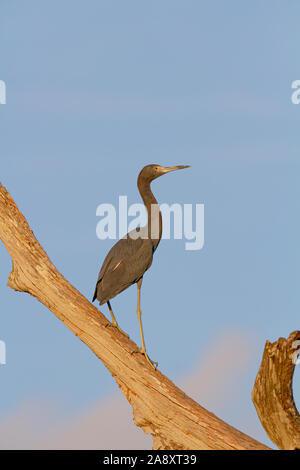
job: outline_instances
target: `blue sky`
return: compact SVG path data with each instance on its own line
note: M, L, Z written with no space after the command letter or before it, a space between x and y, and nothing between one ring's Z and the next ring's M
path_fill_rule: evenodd
M2 0L0 20L0 77L7 85L7 105L0 105L1 181L10 192L54 264L86 297L91 298L99 268L113 241L99 241L96 236L96 208L101 202L117 204L119 195L127 195L129 203L141 202L135 182L140 169L149 162L163 165L190 164L190 169L164 176L153 183L153 190L159 202L205 204L205 245L201 251L186 251L182 240L162 240L150 270L145 276L142 291L142 306L145 337L150 356L159 362L161 370L176 381L186 374L221 333L236 331L256 344L252 359L241 375L238 388L233 391L234 400L221 410L221 417L247 433L247 418L256 419L250 395L266 339L273 341L299 328L299 129L300 107L291 103L291 82L299 78L299 2L270 0L248 2L212 0L198 1L89 1L15 2ZM55 400L64 412L71 415L115 392L118 388L99 360L44 307L28 295L13 292L5 285L12 264L3 244L0 248L0 338L7 344L7 364L0 367L1 391L0 416L6 416L27 399ZM136 308L136 290L134 286L114 299L113 306L120 325L140 344ZM296 368L294 390L296 402L300 381Z

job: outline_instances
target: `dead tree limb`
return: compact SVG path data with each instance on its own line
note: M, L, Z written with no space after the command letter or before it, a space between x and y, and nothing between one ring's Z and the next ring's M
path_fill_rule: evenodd
M300 417L293 399L292 383L295 365L298 357L298 350L300 350L300 331L295 331L289 335L288 339L280 338L275 343L266 342L262 360L259 371L256 378L252 393L252 399L261 422L271 440L282 450L287 450L300 449Z
M153 435L153 449L232 449L268 449L265 446L227 424L189 398L166 377L153 369L141 355L132 353L137 349L136 344L113 328L105 328L109 321L76 289L58 272L35 237L24 217L5 188L0 183L0 236L12 259L13 267L9 277L8 286L15 290L28 293L36 298L50 310L77 336L89 347L104 364L115 379L124 395L132 406L135 424Z

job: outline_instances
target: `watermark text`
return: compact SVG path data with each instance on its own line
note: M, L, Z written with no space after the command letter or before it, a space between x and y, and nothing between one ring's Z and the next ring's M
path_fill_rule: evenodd
M146 239L150 236L154 240L159 238L159 213L157 204L151 205L151 233L148 233L147 225L149 221L146 207L142 204L133 204L128 207L127 196L119 196L119 206L117 211L113 204L105 203L99 205L96 210L96 216L101 217L96 227L96 235L100 240L123 238L127 236L133 239L141 238ZM185 239L185 250L199 250L203 248L204 244L204 204L182 204L175 203L171 205L164 203L159 205L163 222L162 239ZM134 218L128 222L128 217Z
M0 80L0 104L6 104L6 85L4 81L2 80Z
M2 340L0 340L0 365L5 365L6 363L6 345L4 341Z
M294 80L292 83L291 88L296 90L292 93L291 97L291 100L293 104L299 104L300 102L300 80Z

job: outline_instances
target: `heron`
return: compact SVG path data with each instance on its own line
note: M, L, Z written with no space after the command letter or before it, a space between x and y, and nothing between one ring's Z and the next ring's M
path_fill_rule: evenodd
M138 227L127 234L116 243L107 254L99 273L93 298L93 302L97 299L101 305L107 303L112 319L112 326L116 328L122 333L129 337L119 326L116 319L111 306L110 300L133 284L137 283L137 311L141 340L141 346L138 350L154 368L158 367L158 363L150 359L146 351L141 316L141 302L140 297L143 278L144 273L152 266L153 255L157 248L162 236L162 216L156 199L151 190L151 182L157 178L167 173L189 167L189 165L183 165L166 167L155 164L151 164L144 167L140 172L138 176L137 183L138 189L147 211L147 225L143 227Z

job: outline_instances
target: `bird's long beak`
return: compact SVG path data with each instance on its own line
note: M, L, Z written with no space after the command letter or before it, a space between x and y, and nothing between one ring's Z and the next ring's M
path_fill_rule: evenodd
M163 174L173 171L182 169L187 168L191 167L189 166L191 165L180 165L178 166L162 167L161 168L161 173Z

